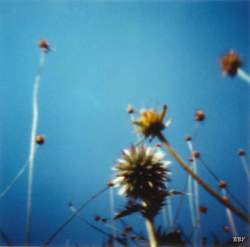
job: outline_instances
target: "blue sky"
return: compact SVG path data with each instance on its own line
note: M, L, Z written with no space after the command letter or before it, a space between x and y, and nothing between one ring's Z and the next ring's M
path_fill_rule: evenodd
M243 203L247 204L247 181L237 154L238 147L249 148L247 141L249 122L249 86L238 78L223 78L218 63L220 56L233 47L244 60L244 71L250 71L249 55L249 1L200 1L168 1L164 2L138 1L123 2L59 1L8 1L0 0L0 65L2 69L0 77L1 142L0 188L3 189L28 158L31 123L32 103L32 90L39 59L39 52L36 42L41 38L46 38L56 51L46 55L46 62L39 95L39 133L46 135L46 145L39 147L35 163L33 197L32 243L41 244L70 213L66 205L70 201L79 204L104 186L112 174L111 168L120 154L121 150L137 140L125 110L128 103L139 109L143 107L155 107L159 109L166 103L169 107L169 116L173 118L173 123L165 133L172 144L184 158L188 158L188 150L184 141L184 136L193 132L194 127L193 114L198 109L203 109L208 117L199 129L195 145L200 151L204 159L217 174L229 183L231 189ZM23 244L26 212L27 182L26 172L11 191L0 202L0 225L16 244ZM204 235L210 236L212 230L223 239L230 238L220 229L227 222L223 207L201 189L201 201L208 206L208 214L202 218ZM55 239L55 244L64 244L67 239L75 243L101 243L102 237L76 219ZM87 219L92 220L94 214L109 215L108 206L108 192L91 204L83 213ZM173 161L171 188L182 189L186 173ZM186 199L179 222L188 232L190 227L190 217ZM199 166L200 175L216 189L216 184L203 167ZM141 218L132 218L130 222L135 222L141 230L145 229ZM240 233L245 234L245 226L240 220L235 219ZM121 200L116 196L116 209L122 206ZM179 199L174 199L174 210Z

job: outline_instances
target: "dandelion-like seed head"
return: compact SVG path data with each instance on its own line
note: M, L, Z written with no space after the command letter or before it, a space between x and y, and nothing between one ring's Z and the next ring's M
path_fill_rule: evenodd
M164 154L160 150L156 150L150 147L140 146L132 146L128 149L123 150L122 155L120 159L118 159L117 163L114 167L114 170L116 170L116 178L112 181L116 187L120 187L119 193L133 199L140 199L144 201L150 201L153 196L159 194L159 192L165 191L166 189L165 183L168 179L168 166L170 162L164 160Z
M161 112L157 112L157 111L153 109L149 109L143 110L141 111L139 116L137 120L133 122L135 124L136 128L137 131L142 134L146 137L154 137L158 135L166 126L163 121L165 116L167 112L167 106L165 105L164 104L163 109Z
M220 62L221 68L223 73L225 73L232 77L236 75L238 69L241 67L242 63L240 58L237 53L231 50L221 58Z

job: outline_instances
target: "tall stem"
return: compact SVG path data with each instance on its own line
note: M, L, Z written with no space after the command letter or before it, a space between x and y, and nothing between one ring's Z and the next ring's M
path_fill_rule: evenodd
M250 216L244 212L237 208L229 201L224 199L220 194L215 191L204 181L196 174L192 171L192 170L182 159L175 151L169 143L162 133L159 133L157 137L158 137L162 144L167 150L172 157L177 161L186 172L191 175L193 179L197 181L207 192L221 203L226 207L228 208L235 214L240 218L250 224Z
M154 229L153 220L154 219L150 218L145 217L145 222L148 235L149 239L150 247L155 247L159 246L157 244L157 240Z

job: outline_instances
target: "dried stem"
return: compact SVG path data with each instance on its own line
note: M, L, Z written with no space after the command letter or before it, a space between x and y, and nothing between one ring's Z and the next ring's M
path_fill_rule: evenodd
M215 191L204 181L197 175L192 171L192 170L182 159L175 151L169 143L162 133L159 133L157 137L158 137L162 144L167 150L172 157L179 163L186 172L191 175L194 180L195 180L211 195L226 207L228 208L235 214L240 218L250 224L250 217L249 215L238 208L237 208L229 201L224 199L220 194Z
M158 246L157 242L157 238L156 237L153 223L153 219L151 218L149 218L145 217L145 221L147 232L148 234L150 247L156 247Z

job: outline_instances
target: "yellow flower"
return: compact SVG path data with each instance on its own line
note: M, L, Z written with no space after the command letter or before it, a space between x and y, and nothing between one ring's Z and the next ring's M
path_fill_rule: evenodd
M163 129L167 127L164 123L163 121L165 116L167 112L167 106L165 105L164 104L163 109L161 112L158 112L153 109L142 110L137 120L134 121L133 124L136 125L136 130L140 133L144 135L146 137L154 137L158 135Z

